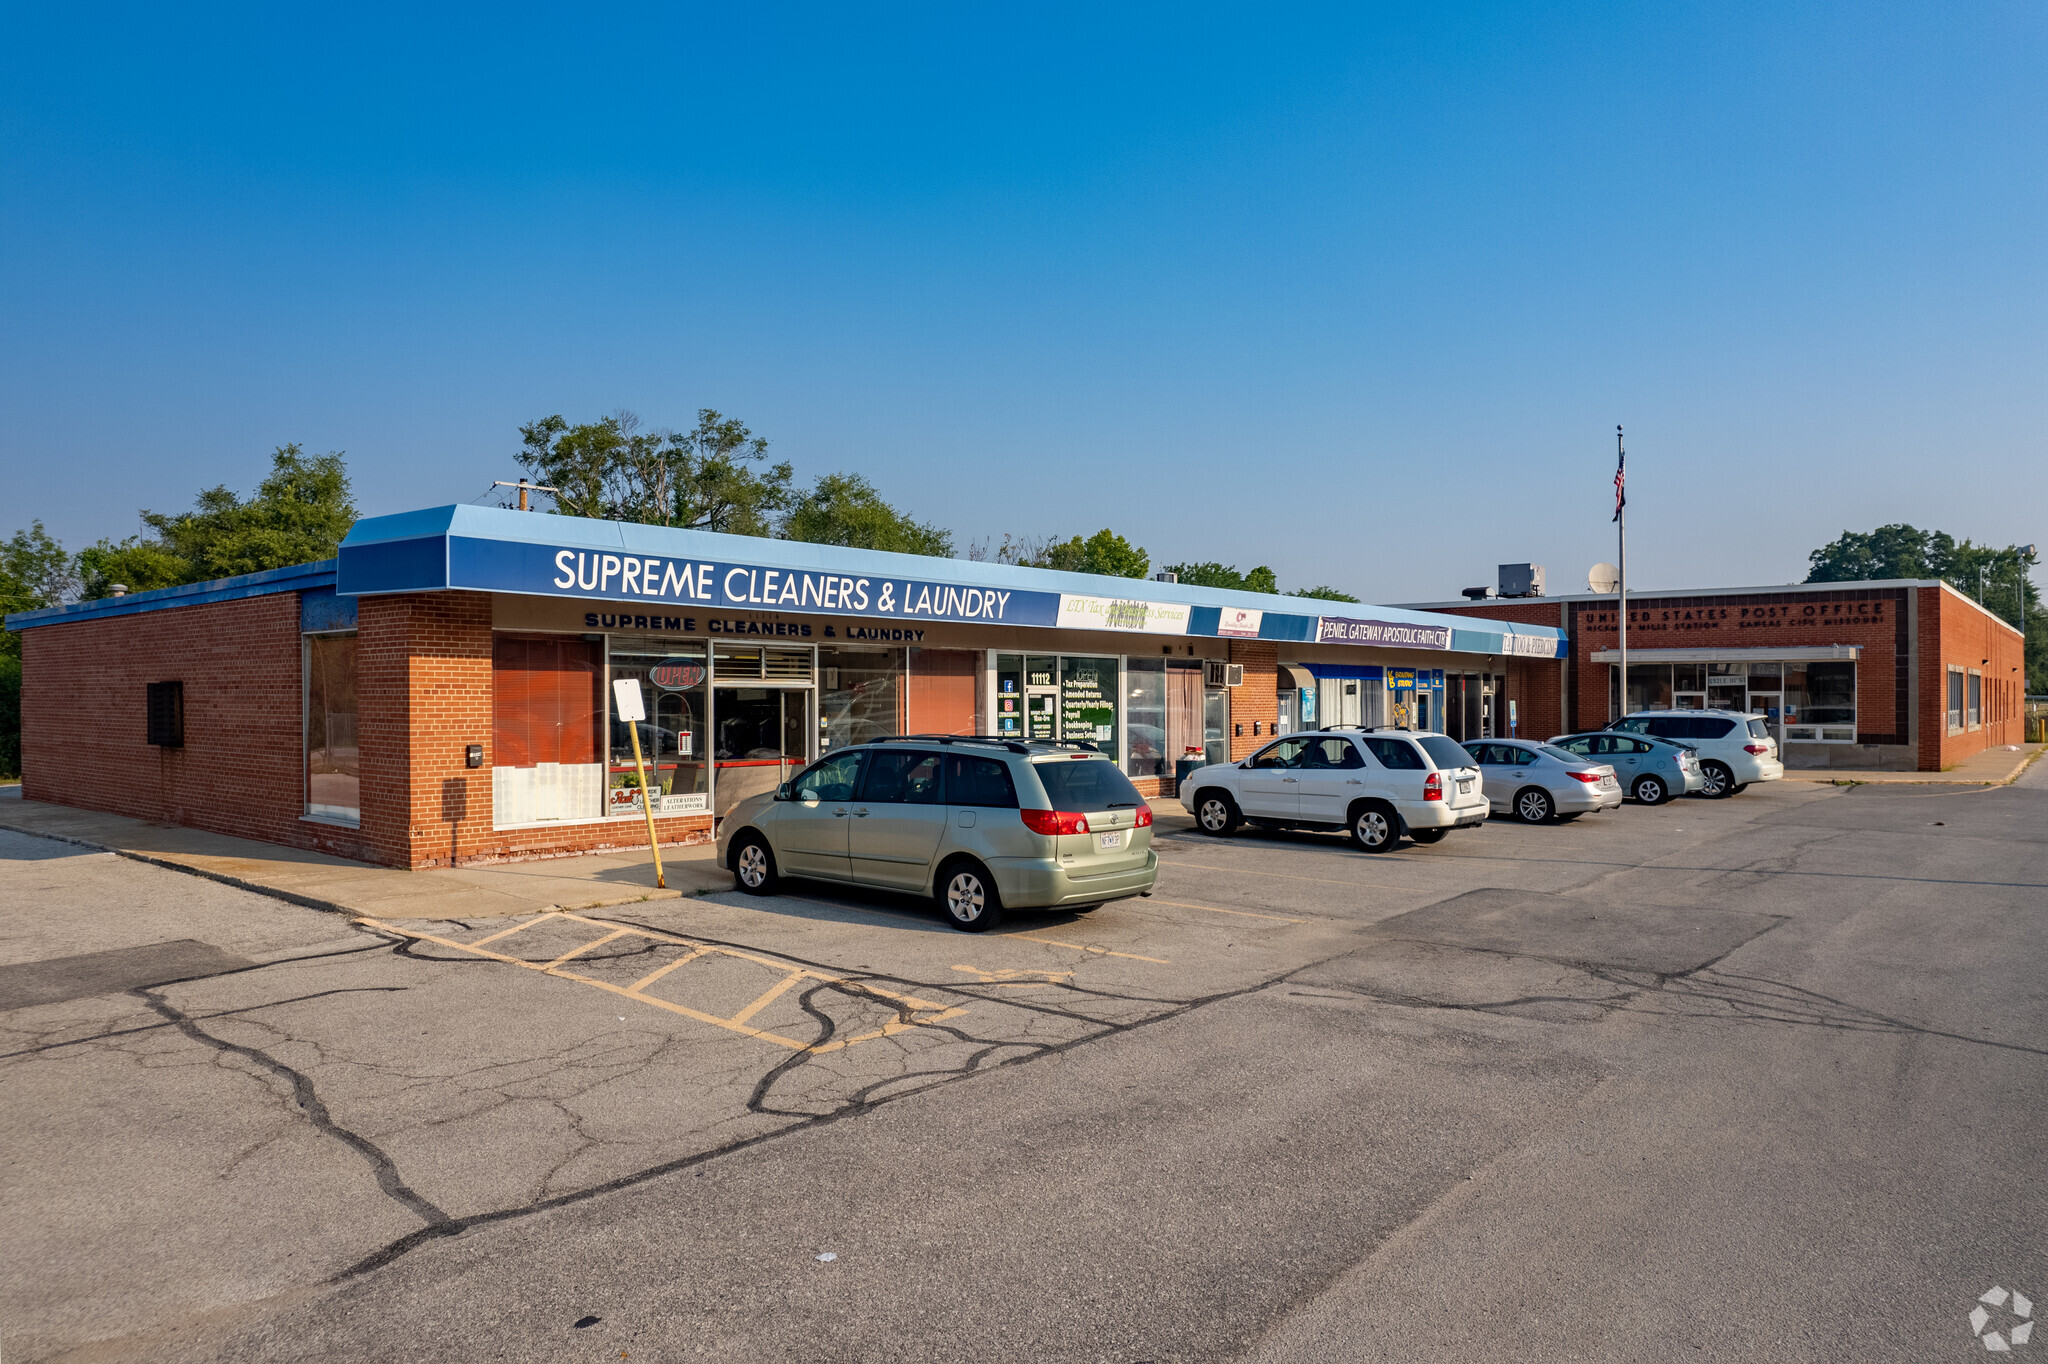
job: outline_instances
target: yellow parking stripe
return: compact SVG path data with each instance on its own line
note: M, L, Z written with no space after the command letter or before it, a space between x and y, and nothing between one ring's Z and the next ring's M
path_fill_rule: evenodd
M707 947L698 947L650 973L629 987L629 992L638 993L672 971L709 953L711 949Z
M967 1012L965 1007L940 1005L857 981L798 967L747 951L699 942L649 929L621 925L560 911L551 911L477 942L466 943L368 917L357 919L359 924L400 937L430 943L582 984L745 1036L799 1051L821 1054L956 1017ZM880 1028L856 1036L813 1045L750 1026L748 1019L804 978L837 985L898 1008L901 1016ZM713 953L755 963L786 973L784 979L732 1017L723 1018L641 992L643 988L683 965ZM565 962L626 935L690 948L683 956L627 987L558 968ZM609 931L548 963L535 963L481 946L548 920L573 921Z
M741 1024L752 1017L768 1004L781 995L805 976L803 972L793 972L783 980L770 988L730 1018L728 1022L732 1024Z
M1080 944L1042 937L1031 934L1009 934L1004 936L1014 941L1036 942L1075 950L1090 954L1142 961L1153 964L1171 964L1169 960L1119 952L1097 946Z
M465 946L473 948L516 934L524 929L553 918L563 917L556 912L551 911L475 941Z
M596 940L573 949L547 964L543 969L552 972L555 968L580 955L628 935L631 930L619 929Z

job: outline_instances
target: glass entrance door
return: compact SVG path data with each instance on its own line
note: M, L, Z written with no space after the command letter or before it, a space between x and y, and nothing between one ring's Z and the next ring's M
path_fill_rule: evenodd
M813 691L809 686L718 685L713 687L716 813L721 817L740 801L775 788L803 767L811 756L808 741L816 726L812 716Z

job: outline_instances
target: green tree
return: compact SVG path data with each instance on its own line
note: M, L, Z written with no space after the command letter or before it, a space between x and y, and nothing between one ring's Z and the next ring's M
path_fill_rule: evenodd
M134 592L148 591L196 580L193 565L157 541L132 536L117 542L105 538L79 552L76 561L86 600L110 596L115 584Z
M780 524L782 539L895 552L950 557L953 551L951 533L936 526L920 522L890 506L866 479L858 474L842 473L821 476L812 487L798 496Z
M61 603L76 586L71 559L38 520L27 530L18 530L0 545L0 616ZM0 630L0 777L12 778L20 775L21 636L16 632Z
M699 410L696 426L689 431L642 430L639 417L627 410L573 427L558 413L521 426L520 463L542 484L555 489L555 510L560 514L693 528L748 535L769 535L775 515L794 501L792 466L786 462L766 466L768 443L739 421L708 408Z
M1052 540L1037 552L1031 566L1116 577L1144 578L1149 570L1149 556L1143 549L1133 546L1121 535L1105 528L1085 540L1077 535L1066 541Z
M1288 595L1299 597L1350 603L1359 603L1360 598L1329 586L1319 586L1311 588L1300 589Z
M205 581L332 558L356 516L342 452L308 457L295 442L275 449L271 470L252 497L244 501L223 484L200 492L190 513L170 514L145 511L140 516L151 537L114 543L103 540L80 556L89 576L88 594L103 595L116 580L134 588L174 585L163 580L175 573L182 582ZM115 568L141 581L114 576Z
M2029 572L2036 560L2024 546L1993 547L1900 523L1862 533L1846 531L1833 542L1811 552L1808 583L1898 579L1941 579L2025 632L2027 691L2035 695L2048 690L2048 611L2044 611Z

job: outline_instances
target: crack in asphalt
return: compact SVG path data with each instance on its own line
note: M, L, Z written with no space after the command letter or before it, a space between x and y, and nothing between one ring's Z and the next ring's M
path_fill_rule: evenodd
M795 1119L780 1127L651 1165L597 1184L512 1207L448 1219L421 1228L395 1240L327 1279L333 1285L374 1272L428 1242L598 1198L736 1153L864 1115L899 1100L1010 1067L1026 1065L1093 1043L1167 1022L1208 1007L1263 991L1333 960L1336 954L1242 986L1182 1001L1167 1001L1171 1007L1129 1022L1092 1020L1099 1031L1055 1042L988 1042L943 1025L923 1025L964 1041L985 1043L960 1066L893 1075L863 1086L831 1110L809 1114L765 1107L768 1091L779 1081L817 1058L810 1049L785 1058L764 1073L748 1103L749 1110L768 1117L787 1116ZM812 1046L830 1039L837 1023L817 1005L816 996L825 990L854 995L869 1003L874 999L851 982L824 980L803 991L799 1002L818 1021L822 1034ZM1023 1047L1026 1052L984 1066L983 1060L994 1051ZM918 1079L928 1081L900 1093L877 1095L877 1090ZM897 978L878 974L867 978L895 982ZM958 985L942 987L963 994Z
M357 1152L370 1166L381 1190L432 1226L448 1223L449 1214L411 1188L403 1179L390 1157L371 1140L337 1123L319 1097L310 1077L261 1050L216 1037L199 1027L197 1022L163 997L160 987L138 987L130 992L190 1039L225 1054L236 1055L288 1082L295 1102L315 1129Z

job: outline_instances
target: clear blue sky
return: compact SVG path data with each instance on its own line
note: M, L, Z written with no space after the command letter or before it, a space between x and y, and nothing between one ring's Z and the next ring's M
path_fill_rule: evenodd
M745 418L805 475L849 467L961 538L1117 527L1155 556L1273 564L1286 587L1329 581L1381 601L1448 597L1509 559L1546 562L1558 590L1609 556L1613 425L1630 431L1632 586L1742 584L1799 579L1807 550L1842 531L1902 519L2001 544L2048 538L2048 6L2029 0L1927 6L1758 4L1263 7L889 6L659 8L33 6L14 0L0 31L0 455L8 469L0 535L38 515L70 546L135 531L137 508L182 509L202 484L252 488L278 442L346 450L365 513L474 499L492 478L516 476L517 424L552 411L583 420L622 406L674 426L708 405Z

